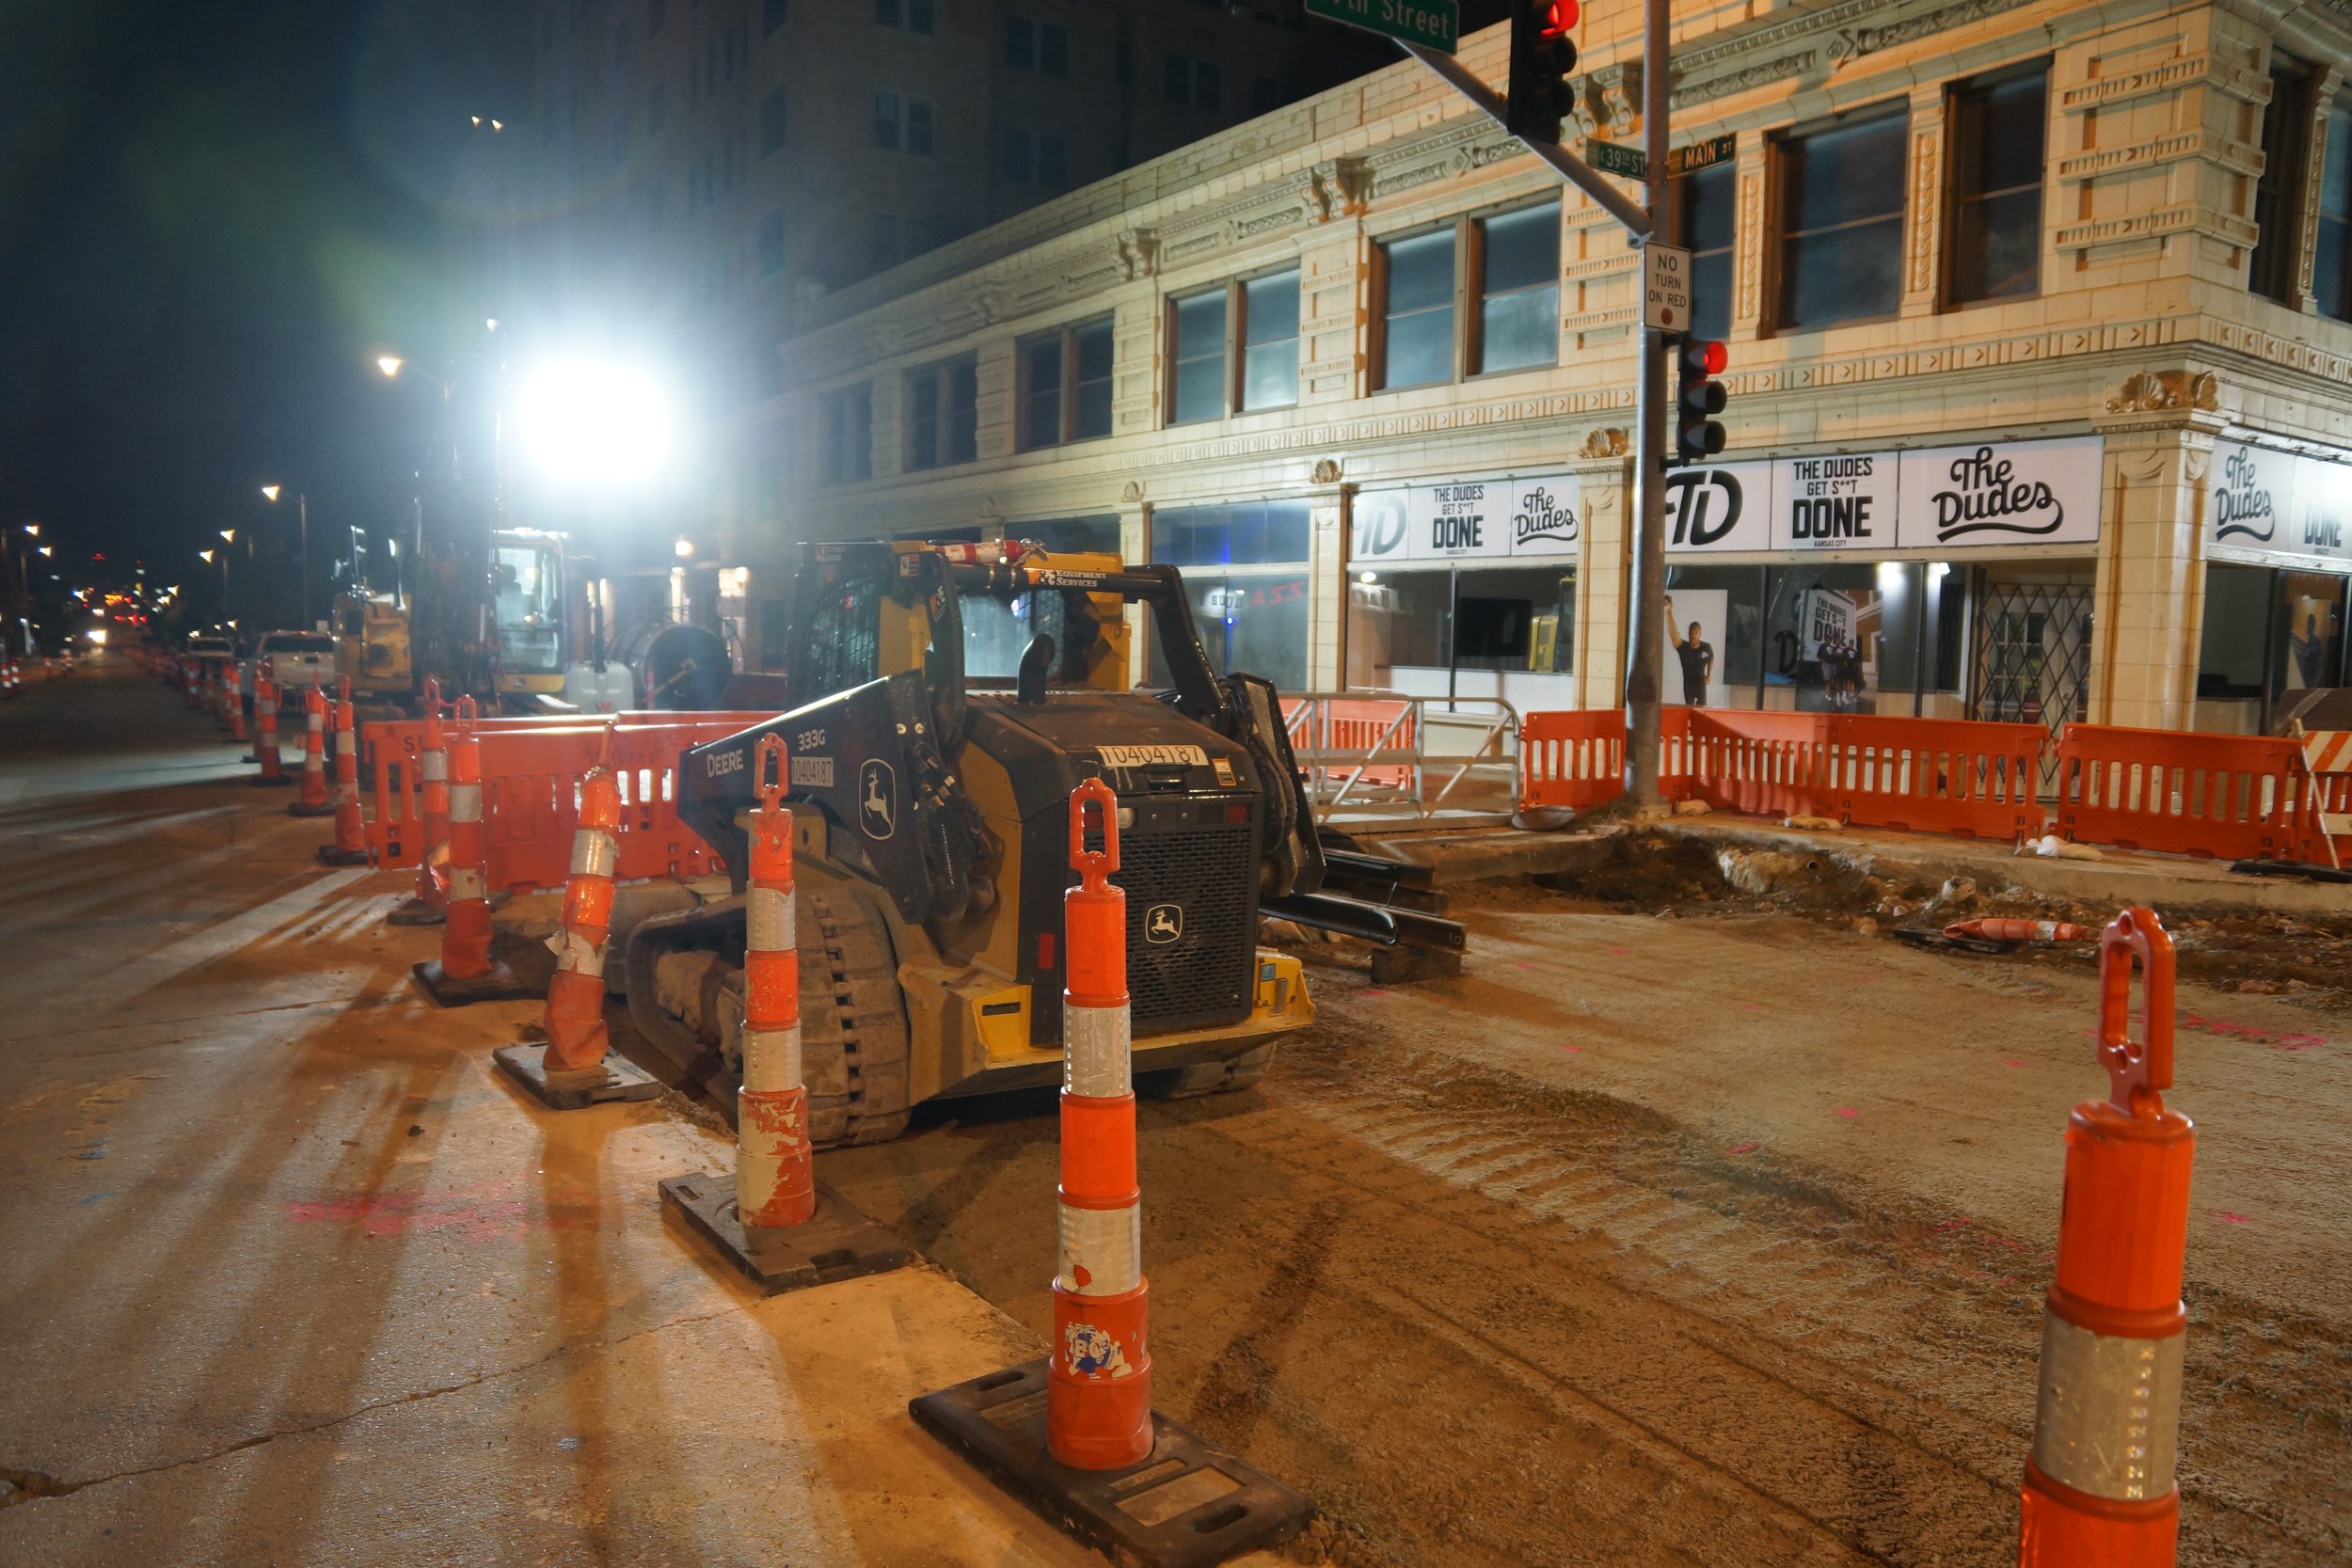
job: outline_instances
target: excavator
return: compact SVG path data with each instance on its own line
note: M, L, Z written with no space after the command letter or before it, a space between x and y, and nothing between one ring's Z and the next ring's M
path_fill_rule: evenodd
M1137 1088L1175 1098L1244 1088L1261 1076L1279 1043L1315 1017L1298 958L1258 944L1260 917L1278 917L1389 945L1458 956L1462 927L1388 894L1404 867L1350 851L1327 851L1309 809L1272 683L1211 669L1178 570L1024 545L850 542L802 546L789 597L782 715L681 754L675 781L679 814L727 863L734 896L640 920L626 938L624 979L632 1024L682 1074L722 1090L739 1074L748 814L758 803L760 740L782 737L794 842L803 1061L814 1139L820 1147L894 1138L921 1101L1058 1082L1061 1069L1061 909L1071 880L1068 798L1081 779L1102 777L1116 793ZM1132 689L1131 639L1146 617L1165 689Z

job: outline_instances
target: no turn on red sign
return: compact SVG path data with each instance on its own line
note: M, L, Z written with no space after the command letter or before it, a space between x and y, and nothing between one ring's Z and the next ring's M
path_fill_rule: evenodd
M1644 245L1644 326L1679 333L1688 329L1692 310L1690 293L1691 250L1651 243Z

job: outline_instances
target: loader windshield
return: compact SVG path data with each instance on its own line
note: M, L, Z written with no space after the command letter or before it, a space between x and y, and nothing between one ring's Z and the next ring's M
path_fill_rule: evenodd
M1039 633L1053 637L1057 650L1056 667L1058 672L1071 655L1065 595L1057 591L1032 591L1008 600L985 592L966 592L961 595L967 678L976 682L1009 681L1016 676L1023 654Z
M495 615L502 661L513 670L545 673L560 672L562 665L559 631L561 568L555 550L535 545L501 544L495 551L493 573Z

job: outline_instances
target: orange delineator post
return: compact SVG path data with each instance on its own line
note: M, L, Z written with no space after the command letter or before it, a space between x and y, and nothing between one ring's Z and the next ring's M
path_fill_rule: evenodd
M2110 1075L2109 1098L2077 1103L2069 1118L2056 1278L2047 1294L2035 1436L2022 1488L2021 1568L2169 1568L2175 1560L2180 1505L2174 1472L2185 1322L2182 1288L2195 1132L2189 1118L2165 1107L2161 1096L2173 1078L2174 965L2172 941L2152 911L2133 906L2117 917L2102 937L2097 1057ZM2128 1037L2133 958L2142 969L2146 1004L2144 1042Z
M335 810L326 789L324 755L327 704L322 687L315 682L304 697L305 721L300 798L287 805L288 816L310 817L328 816Z
M239 744L249 744L249 737L241 691L232 674L229 680L225 693L227 709L226 718L230 727L229 741Z
M263 785L281 785L293 782L284 774L278 736L278 689L266 671L256 669L256 703L257 735L255 755L260 770L254 783Z
M782 804L787 769L784 741L771 734L762 738L755 754L760 808L754 814L749 841L744 1018L741 1033L742 1078L738 1099L738 1200L745 1227L790 1227L808 1221L816 1210L812 1147L803 1070L791 815Z
M613 872L617 859L618 789L609 767L599 765L585 775L580 784L580 814L559 933L548 943L558 959L547 997L545 1066L548 1072L590 1070L600 1067L610 1046L603 1012L606 991L604 970L613 897Z
M348 677L341 679L333 721L334 762L333 808L335 818L335 842L320 847L317 854L325 864L350 866L366 864L368 858L364 823L358 786L357 730Z
M444 920L447 903L446 856L441 853L449 842L450 799L447 743L442 721L443 702L437 678L425 681L423 736L418 761L423 840L419 847L414 893L387 917L389 925L437 925ZM380 793L377 803L379 825L387 813L388 801Z
M458 699L456 735L450 747L452 781L449 900L439 958L413 967L420 985L442 1006L528 995L508 968L493 959L489 952L493 932L487 900L483 831L480 742L474 729L475 705L469 696Z
M1136 1464L1152 1450L1151 1365L1147 1337L1148 1283L1142 1272L1130 1008L1126 984L1127 927L1124 892L1106 880L1119 867L1117 798L1099 778L1078 784L1070 802L1071 863L1081 881L1065 894L1064 1082L1060 1097L1059 1268L1052 1283L1053 1324L1048 1377L1047 1434L1052 1456L1072 1468L1102 1471ZM1098 815L1104 847L1096 852L1084 847L1089 807Z

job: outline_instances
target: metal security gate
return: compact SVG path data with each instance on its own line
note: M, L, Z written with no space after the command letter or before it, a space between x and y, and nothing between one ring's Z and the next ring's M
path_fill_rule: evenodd
M2057 794L2058 736L2067 722L2086 721L2090 689L2092 596L2090 584L1988 583L1979 577L1972 652L1969 717L1981 721L2040 723L2052 736L2043 760L2039 790L2046 798Z

